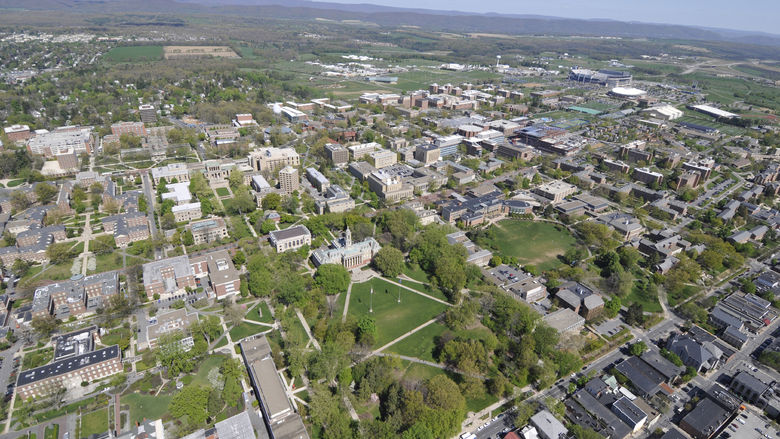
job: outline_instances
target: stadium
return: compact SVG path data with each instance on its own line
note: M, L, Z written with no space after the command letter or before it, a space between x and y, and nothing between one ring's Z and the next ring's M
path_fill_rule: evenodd
M595 71L588 69L573 68L570 72L569 79L577 82L598 84L603 86L618 87L630 85L632 81L632 75L627 72L608 70L603 70Z

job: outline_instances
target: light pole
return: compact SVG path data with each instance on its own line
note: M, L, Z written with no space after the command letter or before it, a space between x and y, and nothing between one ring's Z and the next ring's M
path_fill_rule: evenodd
M372 299L373 299L373 288L371 288L370 293L370 307L369 312L372 313L373 313Z
M400 295L400 286L397 286L398 293L398 297L397 302L398 303L400 304L401 300ZM398 279L400 284L402 282L401 278L399 277Z

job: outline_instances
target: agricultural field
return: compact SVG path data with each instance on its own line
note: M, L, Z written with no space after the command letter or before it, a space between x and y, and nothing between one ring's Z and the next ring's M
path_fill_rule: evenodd
M550 223L512 220L504 220L492 226L496 238L490 244L502 254L516 257L521 264L529 264L536 265L541 271L553 269L562 264L557 257L563 255L567 250L576 246L576 239L562 226Z
M163 52L165 59L174 59L194 57L208 57L231 58L239 58L239 55L228 46L163 46Z
M111 62L117 63L124 62L137 62L154 61L162 59L163 55L163 46L125 46L111 49L106 55L106 59Z

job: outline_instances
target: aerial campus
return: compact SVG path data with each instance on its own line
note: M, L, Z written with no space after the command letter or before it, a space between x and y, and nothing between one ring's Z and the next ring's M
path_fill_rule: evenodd
M780 123L780 37L750 40L693 28L570 20L544 22L514 16L450 15L393 8L365 9L307 2L300 8L254 2L217 6L207 1L32 2L21 8L0 1L0 382L7 387L0 405L0 439L165 438L211 439L400 438L407 439L780 438Z

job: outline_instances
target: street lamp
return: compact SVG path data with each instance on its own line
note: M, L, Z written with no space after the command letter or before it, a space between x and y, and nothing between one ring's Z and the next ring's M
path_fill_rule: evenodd
M397 286L398 293L398 297L397 302L398 303L400 304L401 300L400 295L400 286ZM402 281L402 280L399 276L399 278L398 279L400 284Z
M369 312L372 313L373 313L372 299L373 299L373 286L370 291L370 307Z

